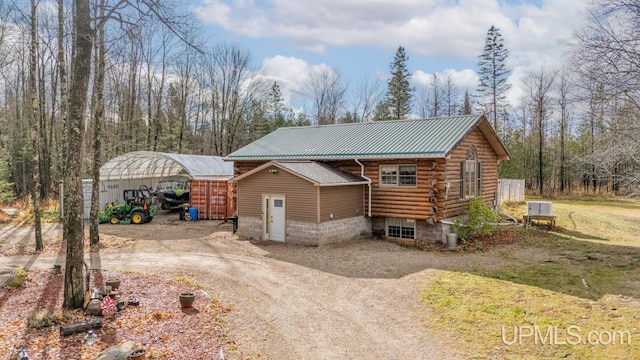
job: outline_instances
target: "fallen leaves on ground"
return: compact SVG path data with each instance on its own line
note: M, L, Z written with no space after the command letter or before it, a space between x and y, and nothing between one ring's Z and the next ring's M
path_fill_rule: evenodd
M172 280L177 274L163 273L168 278L152 275L129 273L125 274L110 272L109 277L119 277L122 283L116 293L116 299L134 296L140 301L139 306L127 306L117 313L103 317L103 328L95 331L98 340L91 346L84 343L85 332L64 337L60 336L58 324L40 329L29 327L27 319L35 310L46 310L51 316L52 322L74 323L86 319L81 310L61 312L64 276L51 271L28 272L26 283L21 288L0 287L0 354L8 355L7 359L14 359L22 349L26 349L32 359L94 359L98 353L113 345L129 340L147 351L147 359L216 359L222 346L234 344L224 336L223 327L225 321L222 314L231 310L202 289ZM196 293L196 299L191 309L181 309L178 296L182 292ZM104 284L96 284L103 274L94 270L91 287L104 288Z
M487 251L497 246L510 245L522 240L522 232L517 231L518 227L506 227L497 229L492 235L479 239L471 239L467 241L458 240L458 243L454 251L457 252L471 253ZM420 241L416 247L426 251L437 251L448 252L452 250L447 247L447 245L440 242Z

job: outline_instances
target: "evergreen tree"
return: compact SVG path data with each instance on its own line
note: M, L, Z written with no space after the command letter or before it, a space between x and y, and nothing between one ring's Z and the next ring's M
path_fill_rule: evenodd
M479 58L479 77L478 96L480 99L479 103L488 114L489 119L492 120L494 128L497 132L498 126L498 114L502 112L507 107L506 98L506 94L511 85L507 83L507 79L510 72L506 67L506 62L508 55L508 50L504 45L502 36L499 31L499 29L492 25L487 33L485 46L483 51Z
M0 154L0 204L10 203L15 200L15 196L13 191L14 185L10 180L9 167L7 163L4 159L5 157L3 150Z
M373 116L373 121L379 121L388 120L392 119L392 116L390 112L390 108L389 104L387 100L383 100L379 102L376 105Z
M472 110L471 108L471 104L468 90L466 90L465 93L464 98L464 102L462 110L462 115L470 115Z
M389 112L392 119L404 119L411 112L412 92L409 81L411 76L407 68L408 57L405 52L404 48L400 46L397 51L394 60L390 66L391 72L391 77L388 82L388 87L386 103L389 107Z
M283 99L281 89L278 83L274 81L270 91L267 98L267 111L270 127L264 135L280 127L285 126L285 113L287 109Z

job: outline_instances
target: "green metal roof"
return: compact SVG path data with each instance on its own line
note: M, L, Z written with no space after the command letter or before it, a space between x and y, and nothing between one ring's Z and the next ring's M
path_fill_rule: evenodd
M317 160L321 159L412 158L442 158L481 120L487 121L482 115L463 116L408 120L385 121L317 126L279 128L273 132L227 156L224 160L262 160L295 159ZM495 138L495 133L490 132Z

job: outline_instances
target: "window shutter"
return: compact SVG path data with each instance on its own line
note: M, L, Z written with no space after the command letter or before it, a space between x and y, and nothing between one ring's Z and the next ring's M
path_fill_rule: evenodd
M477 196L483 197L482 196L482 164L483 163L479 162L477 164Z
M460 198L463 199L464 199L465 195L464 183L465 171L465 161L462 161L460 164Z

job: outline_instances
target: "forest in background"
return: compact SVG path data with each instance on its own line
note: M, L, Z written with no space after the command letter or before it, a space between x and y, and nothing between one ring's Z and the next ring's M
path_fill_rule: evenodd
M171 1L126 1L94 0L90 7L94 38L88 97L82 129L81 177L93 178L95 167L120 154L140 150L224 156L282 126L292 126L432 117L485 112L513 158L501 164L500 177L525 179L528 191L546 196L576 193L606 193L628 195L640 192L640 63L640 33L636 32L640 17L640 1L624 0L597 1L593 6L590 21L571 41L574 45L561 68L541 68L528 74L523 83L524 97L516 104L507 104L505 93L509 91L508 44L503 43L499 29L491 27L485 44L478 44L480 85L474 94L456 88L450 79L434 74L429 86L415 86L407 69L411 61L400 46L391 63L389 79L364 78L357 84L347 85L339 73L326 67L308 76L301 94L307 101L303 108L295 109L285 102L279 84L256 75L257 68L250 50L226 43L212 43L201 37L196 20ZM67 120L69 109L69 86L73 81L73 4L69 1L0 1L0 202L31 193L36 188L42 198L57 196L57 183L65 177L68 137L71 130Z

